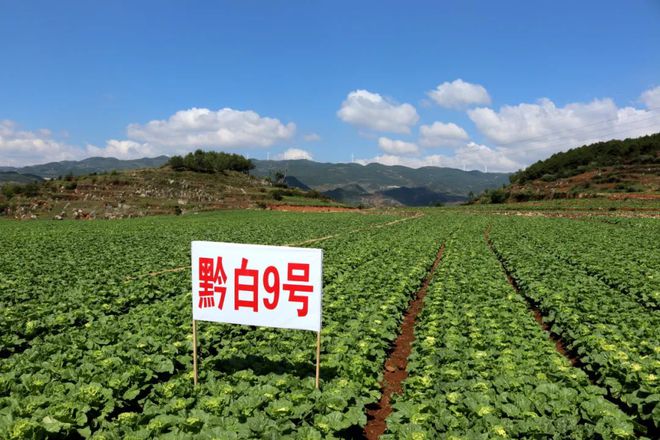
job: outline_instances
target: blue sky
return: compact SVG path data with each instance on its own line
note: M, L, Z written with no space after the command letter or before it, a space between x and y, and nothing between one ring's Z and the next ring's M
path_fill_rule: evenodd
M19 165L105 154L125 158L181 153L200 147L241 153L257 158L306 157L329 162L368 161L415 166L429 165L512 171L555 152L593 141L660 131L660 1L445 1L411 2L391 1L207 1L0 1L0 165Z

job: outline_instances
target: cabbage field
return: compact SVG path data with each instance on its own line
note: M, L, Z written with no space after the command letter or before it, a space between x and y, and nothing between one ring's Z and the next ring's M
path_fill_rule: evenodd
M382 393L385 366L410 304L425 280L430 281L413 328L415 336L400 393L393 395L383 439L600 438L657 438L660 425L660 223L656 218L607 221L592 216L578 219L514 216L442 208L413 211L298 213L259 211L229 211L186 216L85 222L69 221L0 222L0 435L0 439L273 439L374 438L365 428ZM196 240L304 246L324 249L324 283L320 389L314 389L316 333L198 322L199 386L193 387L192 362L190 242Z

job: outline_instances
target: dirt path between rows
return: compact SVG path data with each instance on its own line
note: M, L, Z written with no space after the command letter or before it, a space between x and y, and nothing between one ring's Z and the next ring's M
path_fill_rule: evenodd
M407 366L414 339L414 328L416 319L423 307L423 302L429 285L440 262L446 245L442 244L432 265L415 297L410 303L409 307L404 316L399 336L394 342L393 348L384 364L383 379L381 383L382 396L379 402L372 404L367 407L368 422L364 429L364 437L369 440L376 440L384 433L387 427L386 420L392 411L391 398L394 393L400 394L402 390L402 382L408 377Z

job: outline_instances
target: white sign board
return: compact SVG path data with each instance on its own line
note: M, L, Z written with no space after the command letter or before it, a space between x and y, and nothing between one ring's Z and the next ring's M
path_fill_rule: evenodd
M193 241L191 246L193 295L192 299L193 319L197 320L317 331L321 330L322 273L322 249L316 249L268 246L199 241Z

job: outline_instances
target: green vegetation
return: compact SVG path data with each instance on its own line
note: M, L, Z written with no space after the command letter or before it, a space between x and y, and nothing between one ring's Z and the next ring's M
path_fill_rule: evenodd
M412 438L567 438L580 439L633 437L633 423L622 411L603 397L601 389L592 385L584 372L572 367L568 360L559 354L542 330L531 317L525 300L508 284L498 260L488 248L484 235L488 222L486 217L465 218L461 226L447 242L441 267L425 299L425 307L415 329L416 341L408 368L410 375L406 381L403 395L397 399L389 427L389 439Z
M555 211L564 215L571 212L588 213L592 215L613 215L620 216L628 212L640 214L645 213L652 215L660 215L660 199L648 199L628 198L624 195L615 199L605 197L572 199L560 198L545 200L532 200L525 202L515 202L507 201L502 204L471 204L469 210L476 212L546 212Z
M18 196L22 195L26 197L33 197L39 194L41 185L37 182L32 182L23 184L15 183L8 183L0 186L0 193L8 199Z
M4 172L0 171L0 186L9 183L25 183L38 182L44 180L40 177L35 175L27 174L21 174L14 171L10 171Z
M636 138L595 143L552 155L550 158L536 162L525 169L510 175L510 182L521 184L538 179L549 182L568 177L601 167L605 167L629 164L660 164L660 133Z
M256 167L252 161L239 154L234 154L210 151L206 152L199 149L193 153L189 153L184 156L172 156L166 163L176 171L182 171L186 170L191 171L207 173L215 173L229 171L233 171L247 173Z
M658 291L660 227L656 218L586 217L581 220L500 215L506 204L457 208L425 209L415 213L399 210L377 213L292 213L252 210L91 222L62 221L0 222L0 310L0 439L10 439L288 438L310 439L359 437L367 420L365 408L379 400L385 360L402 323L405 310L427 276L440 246L446 246L418 319L403 394L396 396L386 438L434 439L439 438L654 438L660 427L660 324ZM199 322L200 385L192 386L190 243L193 239L318 247L324 250L323 328L321 342L321 390L314 390L314 333ZM560 336L575 366L555 346L547 331ZM124 179L123 174L72 179L79 191L88 179ZM528 308L535 305L548 328L544 331ZM519 291L507 282L506 269Z
M617 277L610 279L611 285L600 277L603 266L590 266L596 258L605 258L604 263L616 267L617 259L628 258L607 256L616 253L602 237L591 242L592 248L580 248L588 257L576 256L578 264L566 260L567 250L556 255L550 250L536 244L537 237L552 233L528 218L496 222L490 235L497 254L523 293L536 303L554 332L568 342L568 349L580 357L586 369L596 377L597 383L607 388L610 394L626 403L643 420L652 420L656 427L660 426L659 400L660 384L657 379L660 371L660 316L657 312L657 294L651 293L655 285L647 281L648 289L636 290L617 288ZM641 273L630 275L642 279L657 276L658 268L651 258L657 254L658 230L655 223L652 237L644 237L640 234L619 233L628 249L641 248L631 256L628 265L633 266L636 259L642 263ZM591 225L591 234L596 234L603 228L614 228L609 225ZM558 237L556 247L560 250L564 247Z

